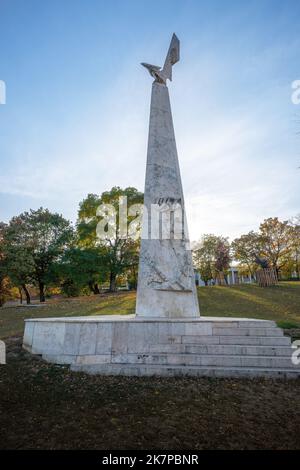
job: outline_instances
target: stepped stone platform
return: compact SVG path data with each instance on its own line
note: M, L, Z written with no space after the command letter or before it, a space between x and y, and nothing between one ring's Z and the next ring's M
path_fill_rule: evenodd
M293 364L291 358L293 351L290 338L283 335L283 331L272 321L235 318L224 318L206 317L177 319L159 318L139 318L134 315L32 319L26 320L23 345L27 351L41 356L47 361L58 364L69 364L72 370L85 372L93 374L147 376L194 376L227 377L253 377L262 376L292 378L300 377L300 367Z

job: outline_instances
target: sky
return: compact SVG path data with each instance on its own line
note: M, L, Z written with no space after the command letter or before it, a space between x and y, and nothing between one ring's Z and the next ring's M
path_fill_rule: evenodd
M203 233L212 233L233 238L258 228L263 219L276 216L285 221L300 212L300 106L291 103L292 82L300 79L300 2L296 0L238 0L112 0L0 0L0 79L6 83L6 105L0 105L0 220L7 221L13 216L31 208L46 207L75 222L79 203L89 193L100 194L114 186L144 188L151 82L151 78L139 62L163 65L171 36L174 31L181 41L181 60L173 67L173 80L169 85L170 95L191 240L198 240Z

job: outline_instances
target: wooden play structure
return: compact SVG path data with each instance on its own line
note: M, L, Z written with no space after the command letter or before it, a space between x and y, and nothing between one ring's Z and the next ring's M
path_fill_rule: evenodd
M256 271L256 276L257 282L260 287L267 287L276 285L278 283L278 279L277 272L275 268L264 268Z

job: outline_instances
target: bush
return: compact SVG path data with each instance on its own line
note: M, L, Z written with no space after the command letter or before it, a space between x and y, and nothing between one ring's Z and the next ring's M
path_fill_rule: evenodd
M81 287L75 284L74 283L72 280L65 280L61 286L61 293L68 297L76 297L80 295L81 293Z

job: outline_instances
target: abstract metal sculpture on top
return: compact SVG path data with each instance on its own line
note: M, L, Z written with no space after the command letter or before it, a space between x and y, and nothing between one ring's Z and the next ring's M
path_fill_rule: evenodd
M148 69L150 75L154 77L156 82L166 84L166 80L168 79L172 82L172 66L180 60L180 44L179 40L175 34L173 34L169 49L166 58L163 69L161 67L145 63L141 63L144 67Z
M172 80L172 66L179 61L179 41L174 33L163 68L149 64L143 63L153 78L149 130L145 187L143 223L139 267L136 313L137 317L176 318L199 317L199 311L191 252L189 248L189 242L184 205L184 201L169 96L166 80Z

